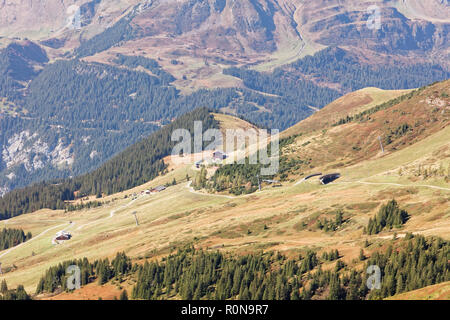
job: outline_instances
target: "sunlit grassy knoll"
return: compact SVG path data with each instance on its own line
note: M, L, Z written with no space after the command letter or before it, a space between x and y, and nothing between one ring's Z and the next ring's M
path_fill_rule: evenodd
M369 87L345 95L326 106L310 117L289 128L281 133L282 137L286 137L297 133L323 129L330 126L341 118L345 117L347 115L356 114L375 106L410 92L412 90L385 90Z
M386 179L385 171L390 171L394 174L400 168L420 159L432 154L436 150L443 146L450 145L450 126L448 126L432 135L420 141L397 152L390 153L385 156L380 153L377 158L359 163L355 165L342 170L346 176L354 178L375 178L379 181L380 175L384 176L380 179ZM391 180L388 182L394 182L397 177L390 176L387 179Z
M450 300L450 281L442 283L426 287L416 290L404 293L387 298L387 300Z
M320 251L338 248L346 262L351 262L358 253L366 238L375 246L391 240L397 231L399 237L409 232L438 236L449 239L450 231L449 207L450 193L444 189L435 189L420 185L447 186L438 178L421 179L411 175L412 171L408 169L400 175L397 170L410 164L441 162L447 164L445 149L450 137L450 129L445 123L436 121L430 132L416 138L412 145L407 144L385 153L368 149L372 153L362 155L350 147L345 150L345 143L354 136L354 128L371 127L374 122L351 124L335 127L327 132L317 131L298 138L292 147L292 153L302 157L309 154L321 160L316 167L309 167L311 172L340 172L343 176L331 184L321 185L316 177L295 185L307 172L277 188L267 186L253 194L235 197L227 197L193 191L187 186L186 173L191 179L196 173L191 164L170 165L167 173L141 186L97 200L107 202L102 207L71 212L45 210L13 218L5 222L0 222L0 226L19 227L32 232L36 238L0 258L3 268L14 268L3 275L11 287L21 284L33 294L40 277L48 267L69 259L86 257L92 260L107 257L111 259L118 251L124 251L135 261L141 262L145 259L166 254L190 242L199 247L246 253L258 250L275 250L296 254L310 248ZM383 204L394 198L412 216L401 229L383 230L380 234L368 236L362 230ZM338 210L343 211L345 222L337 231L324 232L316 227L317 219L334 219ZM74 237L62 245L55 245L50 242L58 230L69 230ZM134 200L134 194L159 185L169 185L175 179L177 184L157 194L139 196ZM227 116L216 115L224 127L248 125ZM308 141L311 142L300 149L294 148ZM139 223L137 227L132 213L136 213ZM356 138L365 137L364 132L359 132ZM37 236L48 228L53 228L43 235ZM374 143L373 148L379 149L379 145Z

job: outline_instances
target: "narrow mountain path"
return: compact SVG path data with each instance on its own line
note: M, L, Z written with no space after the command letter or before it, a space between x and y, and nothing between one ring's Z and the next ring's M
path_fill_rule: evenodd
M352 182L331 182L334 184L348 184L355 183L371 185L388 185L392 186L409 187L421 187L440 190L450 191L450 188L440 187L439 186L416 184L408 184L390 183L387 182L385 183L379 182L381 183L373 182L359 181L356 181Z
M218 197L232 199L238 198L238 196L222 195L206 193L201 192L197 191L196 192L192 186L191 188L192 181L189 181L186 186L187 189L188 187L189 192L193 193L194 194L208 196Z
M54 229L59 228L67 224L62 224L60 225L54 226L45 230L38 235L29 240L18 245L8 249L4 252L0 254L0 258L1 258L11 252L24 245L28 244L33 241L39 238L44 235L48 232Z
M348 181L342 182L338 181L329 183L330 184L351 184L356 183L370 185L386 185L404 187L421 187L440 190L450 191L450 188L441 187L432 185L416 184L402 184L398 183L380 182L370 182L358 180L359 181ZM304 178L295 183L293 186L296 186L306 181Z
M305 180L306 182L305 178L304 178L300 180L295 183L294 186L296 186L304 182Z
M110 215L104 218L87 223L79 226L76 230L80 230L89 225L101 222L101 221L109 219L113 217L116 213L118 211L122 209L126 208L131 205L136 201L138 200L137 198L124 205L114 209L110 211Z

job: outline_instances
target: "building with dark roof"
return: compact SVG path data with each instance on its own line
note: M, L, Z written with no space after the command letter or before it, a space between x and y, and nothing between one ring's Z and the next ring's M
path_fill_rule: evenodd
M319 178L320 182L325 185L326 184L330 183L336 180L341 177L340 173L331 173L333 174L328 174L324 175Z
M220 151L215 151L213 154L213 159L222 160L226 159L227 157L228 156L224 153Z

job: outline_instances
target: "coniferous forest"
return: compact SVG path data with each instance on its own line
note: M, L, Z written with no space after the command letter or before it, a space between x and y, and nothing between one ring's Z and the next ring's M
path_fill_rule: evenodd
M2 228L4 229L0 231L0 251L3 250L13 247L19 244L31 239L32 235L29 231L26 235L22 229L12 229Z
M396 201L393 199L386 204L382 206L378 213L374 218L370 218L367 226L366 231L369 235L376 234L380 232L385 228L391 229L395 227L399 228L408 220L409 216L406 210L401 209Z
M259 72L244 68L226 68L224 74L242 79L246 88L221 88L210 90L202 89L186 95L179 92L173 84L174 77L162 69L156 60L118 54L111 65L81 61L76 58L49 63L44 51L37 45L30 50L27 61L12 53L22 50L19 46L12 44L0 52L0 67L3 71L0 75L0 96L7 97L17 115L6 113L0 115L0 149L8 146L17 135L26 132L31 136L35 135L52 150L59 145L70 147L70 152L75 155L72 164L63 166L47 165L31 170L22 164L0 174L0 186L6 186L10 189L20 188L40 181L81 175L98 167L122 150L151 134L175 118L199 107L204 107L216 110L226 109L261 127L272 128L283 130L309 116L314 111L309 107L320 108L347 92L369 86L391 89L419 87L433 81L448 78L449 74L440 67L427 64L417 64L409 66L395 65L376 67L359 65L351 53L339 48L328 48L289 65L280 67L271 72ZM110 29L82 44L77 53L80 57L100 51L122 40L129 22L126 17ZM311 80L320 74L331 83L340 83L339 89L328 87ZM6 170L2 153L0 151L0 171ZM12 171L15 177L12 181L5 176ZM38 64L40 68L33 68L33 64ZM30 144L39 139L35 138Z
M201 121L203 130L211 128L218 128L218 124L207 108L200 108L182 116L173 122L136 144L128 148L92 172L76 178L57 181L44 182L22 189L13 190L0 199L0 219L5 219L25 213L32 212L43 208L58 209L66 208L65 201L75 199L74 193L78 191L79 197L90 195L107 195L129 189L142 184L151 180L167 168L162 159L170 154L177 141L171 141L172 131L178 128L184 128L193 133L194 121Z
M123 253L119 253L110 263L108 258L90 263L86 258L74 261L67 261L47 270L37 285L37 293L52 292L67 290L65 270L71 263L80 266L82 286L96 280L101 285L111 280L119 286L121 282L132 279L135 284L130 294L133 299L143 299L150 300L182 298L188 300L214 299L221 300L229 299L248 300L303 300L316 299L349 300L381 299L397 294L450 280L450 267L448 259L450 243L439 238L428 238L418 235L407 234L404 239L398 240L374 251L368 259L362 254L360 260L349 266L341 260L337 251L325 252L320 259L316 252L309 250L296 255L287 256L276 252L264 252L242 255L217 251L199 250L189 246L182 248L159 261L145 261L145 263L132 264L130 259ZM367 285L370 275L365 272L370 265L377 265L381 271L381 281L379 289L370 290ZM333 262L334 266L325 270L322 266Z
M31 298L27 293L22 285L20 285L15 289L9 289L7 284L5 280L3 280L0 285L0 300L30 300Z

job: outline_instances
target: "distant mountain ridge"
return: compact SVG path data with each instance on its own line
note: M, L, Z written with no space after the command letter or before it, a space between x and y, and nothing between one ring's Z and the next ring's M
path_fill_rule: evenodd
M10 37L26 37L53 46L52 54L61 55L80 46L85 49L77 49L84 57L105 51L101 56L95 57L96 61L103 61L112 53L133 51L140 55L170 59L174 57L191 58L201 61L205 58L217 59L223 63L235 63L242 64L268 62L277 60L284 61L274 53L292 52L290 59L301 58L306 51L313 52L325 46L343 46L356 49L366 56L373 56L373 62L393 58L427 60L431 57L435 61L448 65L449 49L449 25L450 6L448 1L429 0L425 1L408 0L374 1L344 1L262 0L249 1L239 0L180 0L114 1L110 0L52 1L32 0L33 10L26 10L26 4L15 0L0 6L3 17L0 21L0 35ZM367 22L370 18L369 6L379 6L381 17L380 30L374 30L367 27ZM71 12L74 5L80 7L78 20L72 19ZM79 24L71 29L70 21ZM60 49L51 43L62 44Z
M305 173L313 173L319 170L334 170L345 167L356 166L367 160L388 156L440 132L445 136L450 123L449 80L406 92L382 93L381 103L369 107L359 102L350 110L346 109L341 111L342 101L356 94L348 95L315 114L309 119L302 121L282 134L284 140L282 144L288 151L281 154L279 175L281 180L287 179L289 175L296 175L301 171ZM155 133L128 148L92 172L72 179L48 183L43 183L10 192L0 199L0 218L4 219L44 208L59 209L65 208L65 201L90 195L109 195L136 187L149 181L165 171L167 164L162 160L171 153L174 143L170 138L173 130L177 128L187 128L193 133L193 122L201 119L203 129L219 128L219 123L207 109L201 108L184 115ZM313 118L319 117L323 112L328 121L321 126L314 126ZM436 155L441 154L440 167L444 168L446 149L442 147ZM404 169L415 170L415 165L406 164ZM390 95L396 98L386 101ZM384 147L380 153L380 142ZM355 131L364 133L355 135ZM440 143L445 144L447 139Z
M23 2L14 0L0 5L0 83L0 194L39 181L80 175L96 168L122 150L181 115L198 107L205 107L240 116L262 127L286 129L346 93L369 86L385 89L410 89L449 78L449 24L444 13L449 11L448 1L364 1L238 0L125 1L121 0L40 1ZM381 30L371 30L366 26L371 14L367 10L373 3L381 7Z

